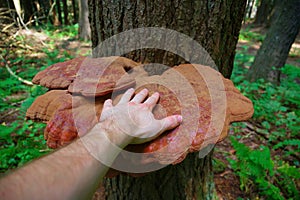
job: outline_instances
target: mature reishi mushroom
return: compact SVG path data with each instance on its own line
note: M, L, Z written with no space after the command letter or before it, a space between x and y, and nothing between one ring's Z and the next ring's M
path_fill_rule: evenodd
M110 93L114 90L124 89L134 85L135 83L134 79L130 76L126 76L128 71L139 65L139 64L129 59L123 57L111 56L112 57L95 58L85 57L81 57L73 59L68 61L57 63L38 73L33 79L33 83L41 85L46 87L50 89L68 89L69 92L74 93L79 93L85 96L101 96Z
M150 94L156 91L160 92L160 98L158 106L154 110L154 114L157 118L161 118L170 115L182 113L185 108L189 117L199 116L196 128L193 118L185 119L182 125L173 130L166 132L156 139L145 144L137 145L129 145L126 149L134 152L153 153L149 156L141 159L140 163L158 162L163 164L170 163L176 164L182 161L189 152L199 151L208 145L221 141L227 134L230 122L246 120L251 117L253 113L253 106L251 101L245 97L236 89L231 81L225 78L218 72L209 67L198 65L184 64L172 68L166 71L161 75L146 77L144 72L137 67L136 74L130 76L135 78L137 91L143 88L148 88ZM49 120L44 133L49 147L56 148L70 142L79 135L84 135L92 127L97 123L102 107L104 100L111 97L108 95L95 98L96 100L79 95L72 98L71 94L67 94L59 90L55 90L47 93L34 102L27 115L27 117L35 120L44 114L38 114L32 115L32 110L39 109L39 106L34 104L44 104L42 110L36 110L35 113L43 112L48 109L46 105L51 105L51 99L64 98L64 100L57 104L57 110L53 112L49 112L51 116L43 118L43 122ZM211 94L216 94L216 100L222 96L226 99L225 104L220 101L212 101ZM200 116L188 109L189 105L199 107ZM221 114L213 117L212 102L214 103L214 109ZM177 88L178 88L184 97L183 100L179 98ZM119 94L114 99L114 103L118 102ZM48 94L55 97L47 98ZM180 131L180 127L186 128ZM108 176L113 174L111 170ZM120 173L115 171L114 175ZM192 105L197 101L197 105ZM223 81L224 87L221 86Z
M134 86L135 82L134 77L127 74L127 70L128 71L132 72L136 66L140 65L139 64L129 59L120 57L107 57L103 58L87 58L82 62L74 80L70 85L68 89L70 93L79 93L85 96L102 96L110 93L114 90L119 90L130 87Z
M52 90L36 98L35 100L26 113L26 117L36 121L48 122L57 110L58 108L62 103L62 102L67 101L70 95L67 90Z
M69 143L79 136L86 134L98 121L100 115L102 110L103 104L106 98L104 97L100 97L95 100L91 98L86 98L82 96L73 96L69 94L68 98L61 104L57 110L53 115L46 126L44 134L47 141L47 145L52 148L56 148L64 145Z
M85 57L79 57L68 61L62 62L60 62L55 64L36 74L32 81L33 83L44 86L51 89L67 89L68 87L75 78L76 74L80 67L82 62L87 58Z

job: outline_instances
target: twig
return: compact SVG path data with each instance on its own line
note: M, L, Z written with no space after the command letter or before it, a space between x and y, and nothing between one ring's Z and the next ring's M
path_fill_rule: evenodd
M4 62L5 66L9 73L23 83L27 85L33 86L34 84L30 81L24 79L16 75L11 69L8 65L7 61L6 61L2 55L0 55L1 58Z
M14 21L13 23L8 25L2 29L2 32L4 32L16 23Z
M12 110L8 112L3 115L1 115L0 120L6 119L4 118L6 117L19 111L17 110L19 109L15 109L13 110Z
M250 130L255 132L266 140L270 140L269 139L266 135L263 129L258 128L249 123L245 122L247 128L250 129Z

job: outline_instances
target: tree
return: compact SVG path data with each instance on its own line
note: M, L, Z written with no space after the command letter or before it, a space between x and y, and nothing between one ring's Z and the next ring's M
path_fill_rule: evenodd
M73 16L73 24L76 24L78 21L77 6L77 0L72 0L72 4Z
M225 77L230 77L232 71L236 45L245 9L246 1L242 1L230 0L226 1L218 0L214 1L204 0L191 1L187 0L176 2L168 0L164 1L156 0L132 1L126 1L90 0L89 5L90 21L91 25L92 43L93 48L105 40L116 34L128 30L141 27L163 27L175 30L185 34L189 36L201 44L208 52L214 60L220 71ZM119 176L115 178L105 180L104 185L106 192L106 198L111 199L211 199L213 186L212 181L212 167L211 163L212 153L210 153L204 158L200 160L196 154L189 154L183 162L177 165L169 166L145 176L138 178L134 178L127 176ZM127 54L125 55L137 61L146 62L157 62L173 66L185 61L167 52L154 49L144 49ZM99 52L93 51L94 56L100 56Z
M67 25L69 24L68 15L68 13L67 0L62 0L63 6L64 20L64 24Z
M79 5L79 38L85 40L89 40L91 37L91 32L90 25L88 17L89 13L88 7L88 3L87 0L80 0L78 1Z
M249 19L250 19L252 15L252 11L256 0L247 0L247 3L245 12L244 21L248 18Z
M299 32L300 22L300 2L297 0L287 0L283 1L278 1L279 4L276 6L274 15L271 26L267 32L266 37L263 42L247 75L249 80L253 81L262 78L271 82L276 83L280 83L280 71L281 67L285 64L288 54L293 43L296 37Z
M272 0L260 0L260 4L259 4L255 18L254 24L257 25L266 25L269 19L269 15L271 14L272 6L273 3Z

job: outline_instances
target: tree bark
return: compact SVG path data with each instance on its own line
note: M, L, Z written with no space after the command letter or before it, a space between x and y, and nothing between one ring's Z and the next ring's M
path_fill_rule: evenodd
M106 195L106 199L123 199L138 200L143 199L147 200L170 199L213 199L213 186L212 163L211 161L212 153L202 159L198 159L197 153L193 154L189 154L187 158L180 164L168 166L160 170L141 177L135 178L128 176L120 176L116 178L108 179L104 180Z
M213 59L222 74L226 77L230 77L232 71L235 52L235 47L237 42L246 4L246 0L241 1L231 0L224 1L220 0L213 1L207 0L200 0L192 1L188 0L174 1L145 0L141 1L129 1L89 0L89 8L93 48L97 47L102 42L110 37L127 30L144 27L162 27L174 30L187 35L195 40L203 46ZM196 154L190 154L182 163L172 166L167 167L142 177L136 178L121 175L115 178L105 180L105 193L107 199L212 199L212 180L211 159L212 153L208 154L204 159L199 159ZM140 62L161 63L171 66L186 62L184 59L169 52L155 49L146 49L144 50L138 50L125 55L126 56ZM98 51L92 51L95 57L102 56Z
M91 39L91 30L89 20L89 15L88 4L87 0L79 0L79 34L79 38L83 40L87 40Z
M257 25L261 26L262 25L266 25L268 21L269 17L270 13L271 15L272 5L272 0L261 0L259 5L257 11L255 18L254 24Z
M249 80L253 81L262 78L268 81L278 84L280 83L280 71L281 67L285 64L287 58L291 47L296 37L299 32L300 22L300 4L299 0L284 0L286 1L281 1L279 6L277 6L274 14L276 17L267 32L266 37L257 53L254 61L247 75Z

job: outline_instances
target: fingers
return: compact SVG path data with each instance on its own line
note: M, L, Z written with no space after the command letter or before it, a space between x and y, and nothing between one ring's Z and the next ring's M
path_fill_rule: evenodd
M106 99L103 105L103 109L102 110L104 111L113 107L112 102L112 100L111 99L107 99L107 101Z
M157 92L156 92L150 96L150 97L143 103L148 104L149 109L152 110L158 101L159 97L159 93Z
M147 97L148 93L148 90L147 89L143 89L143 90L136 94L132 100L130 101L135 103L139 103L143 102L143 100Z
M101 111L100 121L105 120L110 114L109 110L111 110L113 108L112 101L111 99L107 99L104 103L103 106L102 113Z
M170 116L165 118L161 120L162 126L162 132L164 132L164 131L172 129L176 127L181 124L182 120L182 116L180 115L172 115L174 116Z
M121 103L128 103L129 102L131 98L134 93L135 90L132 88L130 89L128 89L123 95L119 102L119 103L123 104Z

